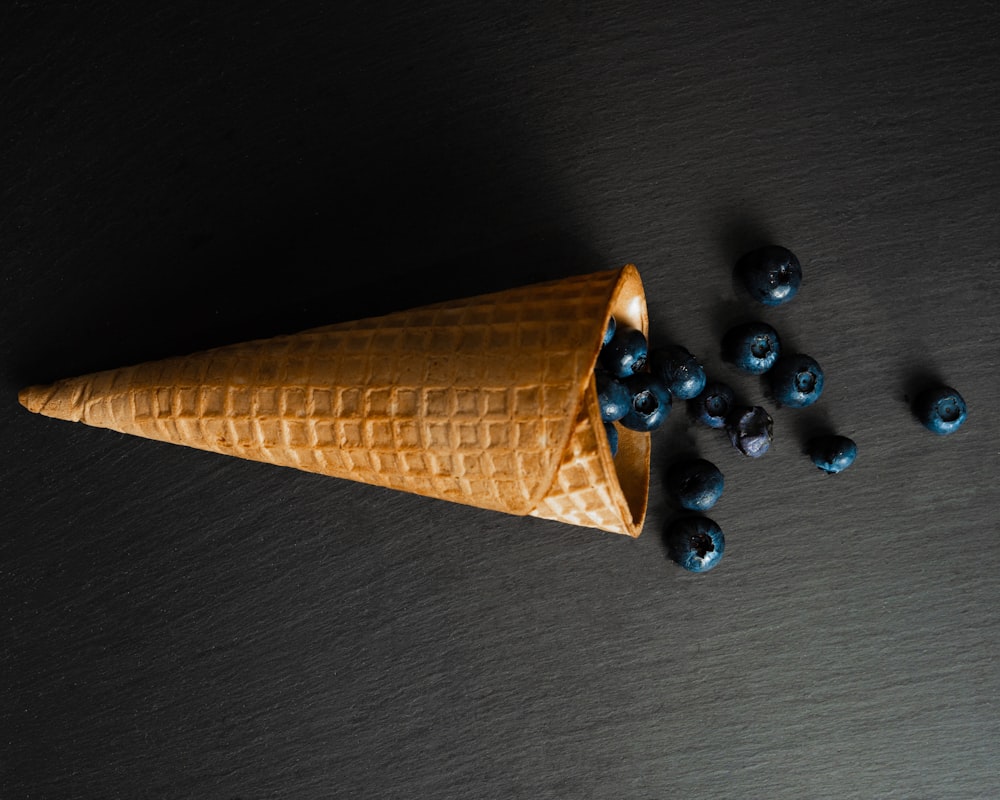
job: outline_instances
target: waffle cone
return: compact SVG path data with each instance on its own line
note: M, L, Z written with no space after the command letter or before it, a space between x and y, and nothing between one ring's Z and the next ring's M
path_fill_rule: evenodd
M649 470L649 436L622 429L618 456L613 460L600 417L593 372L608 319L613 313L619 323L647 331L645 299L637 270L632 266L240 344L26 388L18 398L32 412L149 438L520 515L533 515L637 537L645 515Z

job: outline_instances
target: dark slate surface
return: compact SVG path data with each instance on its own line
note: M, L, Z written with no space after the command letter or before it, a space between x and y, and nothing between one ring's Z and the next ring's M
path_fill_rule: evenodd
M998 441L1000 15L992 3L840 3L818 11L770 1L731 11L695 3L548 3L513 11L496 4L247 3L227 9L185 1L93 10L81 3L12 4L0 14L0 329L2 357L0 519L0 797L7 798L988 798L1000 796ZM768 404L759 385L720 364L717 341L729 323L760 316L827 367L828 391L813 410L776 412L777 443L761 462L744 461L717 436L675 415L655 437L650 518L640 540L509 517L135 439L33 416L16 405L16 388L29 383L634 261L645 279L656 342L681 341L752 401ZM672 515L659 484L669 459L690 450L718 463L728 490L713 515L729 535L724 563L706 576L687 576L665 561L659 533ZM765 240L789 245L804 261L805 286L792 306L763 312L735 299L728 270L739 252ZM972 409L965 429L936 439L910 417L904 397L932 378L958 386ZM833 479L816 472L800 452L801 437L825 425L860 442L857 466Z

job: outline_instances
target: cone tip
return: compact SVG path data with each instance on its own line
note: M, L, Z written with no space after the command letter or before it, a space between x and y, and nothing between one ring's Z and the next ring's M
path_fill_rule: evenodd
M29 386L20 390L18 394L18 400L20 404L33 413L39 413L44 403L45 393L42 391L43 387L37 386Z

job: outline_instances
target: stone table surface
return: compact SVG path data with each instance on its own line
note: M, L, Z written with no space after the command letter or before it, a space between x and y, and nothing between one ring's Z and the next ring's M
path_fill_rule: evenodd
M16 3L0 13L0 449L0 797L19 798L859 798L1000 798L1000 490L1000 223L1000 10L992 3L847 2L820 7L770 0L741 7L695 3L280 3L207 4L181 0L167 4ZM747 400L773 410L777 440L764 459L750 462L678 409L654 436L649 516L638 540L530 518L518 518L172 446L31 415L17 404L17 389L28 384L633 262L646 283L653 343L683 343ZM725 560L707 575L687 575L665 558L661 532L674 516L661 482L671 460L690 452L715 462L726 475L726 493L711 515L727 533ZM731 323L757 318L776 326L788 347L814 355L828 373L823 399L809 410L775 409L760 383L721 362L718 340ZM780 309L757 308L734 294L730 268L740 253L769 241L797 252L806 276L798 298ZM967 424L952 437L934 437L912 418L907 398L936 380L958 387L971 407ZM856 438L856 466L835 478L818 473L801 452L803 439L824 428Z

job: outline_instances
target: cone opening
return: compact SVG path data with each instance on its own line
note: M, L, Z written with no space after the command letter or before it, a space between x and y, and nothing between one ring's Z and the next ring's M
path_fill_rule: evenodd
M633 431L618 425L619 445L617 454L613 457L601 418L593 369L596 365L604 332L611 317L615 318L617 325L639 330L648 337L648 316L642 283L637 269L631 264L621 270L612 292L598 332L598 339L588 385L584 396L590 422L595 431L599 456L610 486L611 501L616 507L622 533L636 538L641 533L647 508L650 465L650 434Z
M633 431L619 425L619 447L617 455L612 458L609 444L605 436L599 437L603 453L611 463L610 470L617 478L620 489L619 501L624 503L622 517L629 535L638 536L642 529L647 508L650 466L651 434ZM638 271L634 266L629 265L622 269L621 276L610 301L607 315L600 330L605 331L610 317L614 316L618 324L639 330L648 338L649 333L648 316L643 287ZM600 419L595 386L591 390L593 406Z

